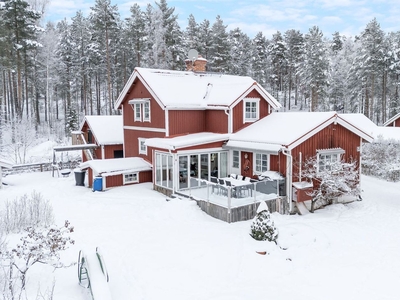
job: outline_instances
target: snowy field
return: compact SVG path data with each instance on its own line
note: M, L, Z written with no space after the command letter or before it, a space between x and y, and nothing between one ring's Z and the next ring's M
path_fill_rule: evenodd
M76 186L74 176L52 178L50 172L10 175L3 180L9 184L0 190L0 203L6 199L11 200L35 190L52 202L57 225L61 226L68 219L76 229L72 236L77 242L62 255L63 263L76 262L80 248L93 253L96 247L101 247L110 275L109 288L113 299L122 300L133 299L158 300L162 299L185 300L301 299L314 300L360 299L367 300L399 299L400 267L400 183L390 183L370 177L363 176L363 201L345 205L335 205L305 216L271 215L279 232L279 244L287 250L253 240L249 235L251 221L228 224L206 215L190 200L170 199L152 190L150 184L145 184L115 188L104 192L92 192L89 188ZM91 299L88 291L78 285L76 266L58 270L37 264L28 274L28 293L35 296L39 290L43 294L55 282L54 300ZM270 255L259 255L255 250L268 250Z

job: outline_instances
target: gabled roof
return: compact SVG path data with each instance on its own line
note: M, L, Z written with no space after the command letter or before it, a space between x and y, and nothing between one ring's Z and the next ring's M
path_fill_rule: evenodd
M202 109L231 106L247 96L255 88L268 102L272 108L277 109L281 107L278 101L256 82L251 77L205 73L198 73L190 71L179 71L139 68L135 69L116 101L115 108L118 109L135 80L139 78L162 108Z
M99 145L108 145L123 144L123 118L121 115L113 116L97 116L90 115L92 116L85 116L84 121L81 126L82 131L85 122L87 123L95 139Z
M400 113L397 114L384 123L383 126L387 126L396 120L400 118Z
M170 150L175 150L183 148L192 147L194 146L223 141L225 141L229 139L230 134L222 134L206 132L200 132L202 133L197 133L185 135L169 138L150 138L145 140L146 146Z
M324 128L333 123L338 123L359 136L369 142L373 142L373 136L367 133L360 122L357 123L355 119L364 120L365 116L354 116L353 120L343 115L339 115L335 112L275 112L232 135L228 143L237 142L242 142L243 148L245 144L256 143L262 143L270 145L270 150L265 150L272 152L275 150L274 145L278 145L290 149L294 148Z

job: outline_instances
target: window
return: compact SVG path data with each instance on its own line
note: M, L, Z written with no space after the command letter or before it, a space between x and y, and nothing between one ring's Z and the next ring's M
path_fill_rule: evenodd
M139 181L138 176L139 178L138 173L126 173L128 174L124 174L123 180L123 184L138 183Z
M128 101L131 106L134 112L134 121L141 122L150 122L150 111L151 113L150 106L150 99L145 98L147 99L135 99Z
M255 98L248 98L244 100L244 122L253 122L259 119L259 100L261 99Z
M237 150L233 150L232 163L232 167L235 168L239 168L239 151Z
M342 148L337 148L335 149L317 150L317 152L318 172L327 170L328 171L332 170L332 167L336 164L341 161L341 155L345 152Z
M141 122L141 107L140 103L135 103L134 106L134 110L135 114L134 121L138 121Z
M139 140L139 154L142 154L147 155L147 146L145 144L145 140L147 139L141 138L137 139Z
M255 156L256 156L255 165L255 171L261 173L269 170L269 164L268 166L269 160L269 156L268 154L256 153Z
M148 101L144 103L143 104L143 121L149 122L150 120L150 102Z

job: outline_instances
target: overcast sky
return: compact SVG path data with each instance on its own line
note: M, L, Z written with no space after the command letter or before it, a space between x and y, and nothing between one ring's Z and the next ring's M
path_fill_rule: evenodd
M308 32L309 28L316 25L322 30L325 36L329 36L336 31L348 36L353 36L358 34L365 28L366 24L375 17L385 32L396 31L400 29L400 0L323 0L319 1L303 0L291 0L273 1L250 0L246 1L238 0L168 0L168 7L175 7L175 12L178 16L178 20L182 30L186 28L189 15L193 14L197 22L201 23L205 18L213 24L217 15L220 15L228 30L238 27L252 38L257 32L261 31L269 38L277 31L284 32L289 29L297 29L304 33ZM86 17L89 13L90 7L94 6L95 0L50 0L47 13L46 20L58 21L64 18L69 19L74 16L78 10L82 10ZM155 1L138 1L112 0L111 4L116 4L122 18L129 17L129 9L134 3L138 3L144 12L148 2L155 6Z

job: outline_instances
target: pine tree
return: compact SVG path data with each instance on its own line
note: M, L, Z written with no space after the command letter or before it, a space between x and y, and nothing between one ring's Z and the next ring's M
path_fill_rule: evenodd
M230 61L229 50L228 35L226 31L226 27L223 23L222 19L218 15L215 22L212 26L211 31L212 32L209 59L208 58L210 71L224 73L228 71L229 61Z
M230 56L229 67L229 73L233 75L247 76L250 75L251 65L251 52L250 50L252 45L249 37L238 28L230 31L228 36L228 40L230 45L230 51L229 58Z
M278 231L273 222L269 213L268 209L261 209L257 214L251 226L251 231L250 236L256 240L261 241L268 241L276 243L278 236Z
M109 114L112 114L114 100L113 102L112 81L113 65L114 61L113 57L115 53L117 46L119 26L119 15L117 5L111 5L110 0L95 0L95 6L91 8L91 12L89 17L91 26L92 38L92 42L96 44L98 50L102 58L100 61L105 61L100 71L106 76L107 96L105 100L106 106L105 106ZM98 73L99 78L101 73Z
M271 64L271 72L270 76L271 84L272 91L279 102L279 93L283 91L284 82L285 76L287 73L287 60L285 56L286 54L286 46L283 39L282 35L279 31L274 34L268 46L268 53ZM286 109L286 96L283 102L284 109Z
M256 80L261 85L266 88L267 82L267 60L268 56L267 49L268 43L265 37L262 32L258 32L252 41L252 61L251 65L252 69L252 78Z
M317 111L322 102L326 91L325 89L328 84L327 79L327 74L329 63L327 56L327 50L323 39L323 34L317 26L313 26L305 36L305 49L304 53L301 73L303 81L303 85L310 88L310 111Z
M135 67L142 67L142 56L145 49L145 41L146 37L145 28L145 18L144 14L141 10L139 5L135 3L130 9L131 15L126 20L126 25L125 29L124 38L126 42L127 48L126 57L127 55L127 71L126 81L128 77Z
M210 59L211 48L212 42L212 33L209 20L205 19L199 26L199 32L198 36L199 46L198 52L205 58Z
M2 28L0 31L0 39L4 41L1 45L2 52L1 56L6 57L11 67L16 69L16 77L13 81L13 85L14 93L16 97L14 103L17 116L21 119L23 111L23 107L26 101L26 107L28 110L28 102L27 98L28 84L27 80L28 78L27 70L30 66L31 58L29 53L32 49L36 49L39 45L37 41L40 28L37 24L39 19L41 18L41 14L31 9L26 1L20 0L5 0L1 10L1 22ZM23 91L25 82L25 94Z
M286 52L285 56L287 61L288 73L287 71L288 93L288 108L290 111L291 107L292 91L294 88L294 105L297 106L298 102L299 94L298 90L299 80L299 69L304 49L304 39L302 34L297 30L292 29L285 32L284 37L286 48Z
M183 34L183 42L185 47L186 53L191 49L194 49L198 51L198 52L201 51L201 46L199 36L199 26L196 21L193 15L191 13L188 19L188 25L186 29ZM203 55L202 53L199 54Z

